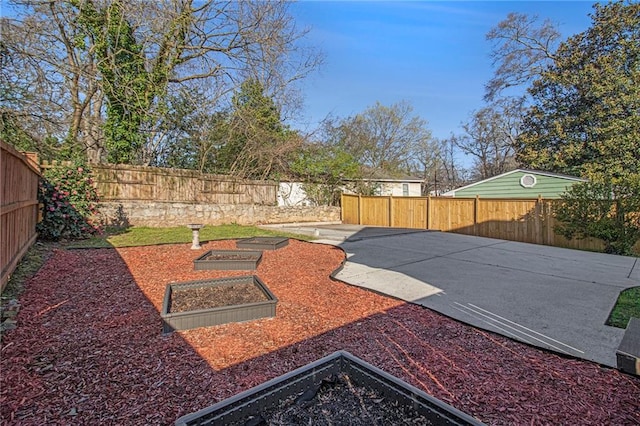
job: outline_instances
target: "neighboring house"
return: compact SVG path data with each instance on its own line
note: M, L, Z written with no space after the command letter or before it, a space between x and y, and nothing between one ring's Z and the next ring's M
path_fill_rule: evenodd
M277 195L278 206L310 206L314 205L313 201L308 199L306 192L303 188L303 184L299 182L280 182Z
M473 198L477 196L484 198L524 198L528 199L541 197L547 199L556 199L575 183L587 181L581 178L535 170L517 169L443 193L442 196L465 198Z
M400 197L405 196L422 196L422 187L423 179L410 176L391 177L381 176L375 176L370 178L362 179L362 181L375 190L373 195L380 196L396 196ZM354 192L347 189L343 192L346 194L354 194Z
M406 176L396 178L376 177L368 179L362 179L362 181L374 189L374 195L381 196L421 196L421 191L423 180L419 178ZM278 206L312 206L317 203L309 199L303 188L304 183L298 182L280 182L277 197ZM354 185L345 185L342 191L346 194L355 194L349 188Z

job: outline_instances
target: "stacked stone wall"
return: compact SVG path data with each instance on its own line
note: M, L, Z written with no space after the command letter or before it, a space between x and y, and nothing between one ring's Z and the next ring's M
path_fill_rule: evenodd
M100 220L106 224L117 224L125 222L132 226L143 226L156 227L179 226L195 223L201 223L209 225L216 225L234 223L242 225L276 224L278 223L340 221L340 208L328 206L287 206L214 204L171 202L129 201L102 202L100 206Z

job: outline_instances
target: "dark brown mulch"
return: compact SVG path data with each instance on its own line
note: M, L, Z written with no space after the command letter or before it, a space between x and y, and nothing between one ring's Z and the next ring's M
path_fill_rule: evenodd
M329 380L324 380L318 390L307 397L306 392L299 396L293 395L280 402L278 406L251 419L255 422L260 421L264 424L275 426L303 425L324 426L341 425L358 426L417 425L423 426L434 425L431 421L416 411L414 407L406 405L400 405L369 388L354 385L348 375L342 374ZM244 421L236 426L246 426Z
M265 301L267 297L254 283L249 284L240 284L212 286L195 287L173 291L171 295L171 300L169 308L169 313L175 313L229 306Z
M18 328L6 333L0 356L0 413L3 425L78 424L172 424L179 416L190 413L339 350L345 350L489 424L604 424L627 425L640 424L640 379L589 362L560 357L460 323L426 309L331 280L328 275L340 265L345 253L334 247L291 240L287 247L265 252L257 273L279 300L275 318L162 334L161 307L166 285L171 282L245 275L246 271L193 271L193 259L199 255L188 244L120 249L56 251L42 269L27 283L17 320ZM208 242L206 249L234 249L235 241Z

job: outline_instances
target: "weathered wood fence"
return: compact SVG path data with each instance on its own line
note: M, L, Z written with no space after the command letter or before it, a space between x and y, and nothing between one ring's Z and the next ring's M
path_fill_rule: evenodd
M339 220L339 208L323 206L301 206L279 207L277 201L278 184L273 181L245 180L224 175L203 174L192 170L161 168L126 165L96 164L91 166L95 185L100 199L96 220L107 225L126 223L133 226L180 226L192 223L201 223L212 225L235 223L246 225L307 221ZM72 163L43 162L41 166L45 170L56 165L68 166Z
M604 243L598 239L568 240L554 232L555 219L552 214L554 200L542 199L493 199L471 198L367 196L342 194L342 223L349 224L426 229L445 231L478 236L530 243L597 251L603 251Z
M204 174L191 170L162 168L126 165L102 164L96 164L91 166L100 200L104 202L115 201L140 201L218 204L227 205L249 204L254 205L275 205L277 200L278 183L267 181L257 181L236 179L232 177L223 175ZM58 163L42 162L43 170Z
M4 142L0 141L0 174L1 178L0 201L0 250L2 271L0 278L0 291L4 289L10 277L20 260L36 239L36 226L39 214L38 195L38 186L40 173L37 164L37 160L22 154Z

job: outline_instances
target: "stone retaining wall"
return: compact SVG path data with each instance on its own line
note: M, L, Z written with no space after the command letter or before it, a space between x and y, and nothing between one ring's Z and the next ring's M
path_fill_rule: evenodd
M100 217L103 223L110 224L126 223L133 226L165 227L170 226L180 226L192 223L201 223L209 225L216 225L234 223L242 225L273 224L279 223L304 222L340 221L340 208L327 206L290 206L209 204L170 202L127 201L120 202L104 202L99 205Z

